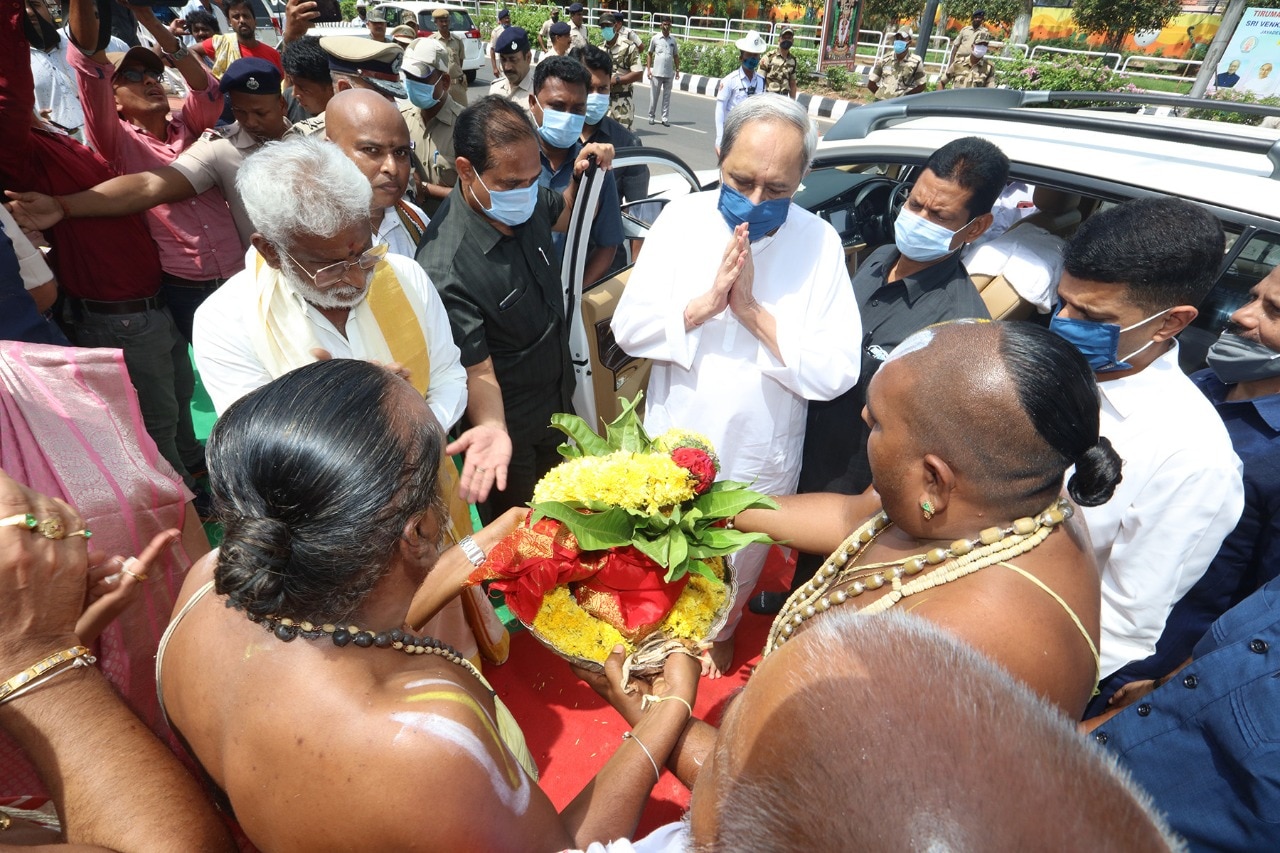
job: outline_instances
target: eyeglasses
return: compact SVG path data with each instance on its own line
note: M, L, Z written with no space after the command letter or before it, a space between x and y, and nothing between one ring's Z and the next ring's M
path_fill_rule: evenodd
M370 248L353 261L343 261L325 266L313 273L309 272L304 265L282 248L280 250L290 261L312 280L314 286L319 289L328 289L342 282L350 269L355 266L366 272L370 271L384 258L388 251L388 244L380 244Z
M150 69L145 69L141 70L133 69L126 69L117 73L117 78L132 83L141 83L150 78L158 83L162 78L164 73Z

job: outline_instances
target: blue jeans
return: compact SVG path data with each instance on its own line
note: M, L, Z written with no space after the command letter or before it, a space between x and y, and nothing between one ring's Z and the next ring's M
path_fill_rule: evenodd
M84 312L74 325L76 343L80 346L121 349L132 382L137 392L144 425L161 453L190 486L193 482L187 471L185 461L195 462L202 453L194 434L190 406L194 388L194 375L189 358L187 342L181 337L168 308L134 313L113 315Z

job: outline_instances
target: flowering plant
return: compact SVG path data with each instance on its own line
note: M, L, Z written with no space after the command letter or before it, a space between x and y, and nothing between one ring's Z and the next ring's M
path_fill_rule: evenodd
M552 648L576 660L600 663L619 641L631 652L642 646L662 645L673 639L695 645L707 639L732 600L722 558L754 542L771 542L767 535L733 530L725 522L748 508L776 508L775 502L740 482L715 480L720 465L709 439L692 432L673 429L651 440L635 411L642 397L636 396L600 436L576 415L556 414L551 422L573 440L558 448L565 460L536 484L529 519L491 551L470 582L489 581L504 592L511 611Z

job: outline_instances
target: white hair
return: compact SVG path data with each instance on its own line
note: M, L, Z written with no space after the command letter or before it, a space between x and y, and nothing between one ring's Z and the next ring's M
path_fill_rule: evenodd
M260 151L247 158L238 171L235 184L256 231L274 246L287 248L291 238L303 234L329 238L360 222L368 223L372 198L372 188L368 180L336 144L310 136L297 136L268 144Z
M790 124L802 133L803 141L803 156L802 171L807 170L815 153L817 141L817 129L802 106L788 97L771 93L766 93L748 98L733 109L725 119L722 137L720 158L721 164L727 158L740 133L746 125L754 121L770 121Z

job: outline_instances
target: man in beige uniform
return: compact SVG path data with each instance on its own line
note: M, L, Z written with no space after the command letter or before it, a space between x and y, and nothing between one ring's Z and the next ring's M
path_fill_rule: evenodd
M450 31L448 9L438 8L432 11L432 19L437 31L429 37L440 41L447 46L449 63L448 74L451 81L449 94L455 102L465 107L468 102L468 83L462 66L465 54L465 45L460 37Z
M610 53L613 63L614 72L611 80L610 103L608 115L628 129L632 127L634 115L633 96L633 84L643 78L644 65L639 50L631 40L623 36L613 13L605 11L598 18L604 39L603 48Z
M909 51L913 36L910 29L904 27L897 31L894 38L892 54L879 59L870 73L867 87L873 94L876 100L885 100L922 91L927 81L921 57Z
M571 40L571 48L584 48L589 44L588 29L584 20L584 6L579 3L573 3L567 9L570 18L571 30L570 36Z
M533 94L533 71L531 67L531 54L529 38L526 31L522 28L512 26L503 31L495 45L495 53L503 74L490 85L489 95L499 95L514 102L527 112L530 110L530 99Z
M987 88L996 86L994 64L986 58L990 37L986 31L982 31L977 34L976 39L968 56L956 59L941 77L938 84L940 88Z
M415 154L416 197L420 206L430 215L434 214L457 180L453 134L456 120L463 108L452 99L449 84L447 51L441 41L421 38L410 46L401 69L409 95L409 103L400 102L402 115L408 127Z
M972 13L971 24L961 29L955 41L953 53L953 64L955 59L967 58L971 53L978 34L986 34L989 41L989 32L984 28L985 18L985 10L977 9Z
M545 52L551 50L550 31L552 25L559 22L560 18L560 8L557 6L553 6L550 13L550 16L541 26L537 37L539 48Z

